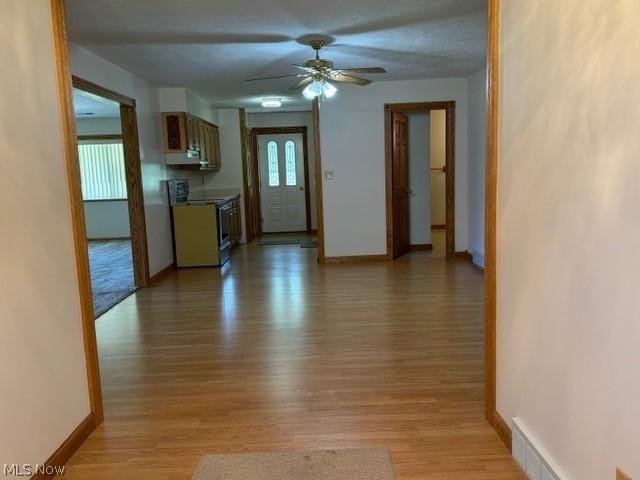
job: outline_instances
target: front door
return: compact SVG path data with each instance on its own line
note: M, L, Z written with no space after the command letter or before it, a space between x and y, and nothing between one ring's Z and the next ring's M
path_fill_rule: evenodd
M393 127L392 177L393 239L393 256L396 258L407 253L410 249L409 192L408 149L408 117L400 113L394 112L392 117Z
M303 140L302 134L274 134L272 135L258 135L258 141L262 226L263 233L306 231L306 205L304 173Z

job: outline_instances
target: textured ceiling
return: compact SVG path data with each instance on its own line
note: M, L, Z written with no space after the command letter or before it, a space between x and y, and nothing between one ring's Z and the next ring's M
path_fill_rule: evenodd
M116 103L74 88L73 91L73 98L74 110L77 118L120 118L119 105Z
M313 56L313 51L301 43L304 38L318 34L330 37L333 43L323 50L322 56L335 62L336 67L383 66L388 74L368 76L372 79L391 80L465 76L479 69L484 64L486 45L486 0L181 0L66 0L70 40L94 52L157 86L189 88L217 106L254 108L265 97L280 97L288 109L309 108L301 93L288 92L288 87L296 81L284 79L247 83L246 78L297 73L290 64L304 62ZM352 86L344 86L340 88L367 88Z

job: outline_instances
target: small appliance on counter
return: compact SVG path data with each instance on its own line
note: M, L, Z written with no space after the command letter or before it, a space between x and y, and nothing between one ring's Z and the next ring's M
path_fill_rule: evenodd
M183 203L187 201L189 196L189 183L187 179L174 179L170 180L167 180L167 185L168 189L170 206L176 205L176 203Z
M171 210L175 261L178 267L221 266L229 259L231 246L230 214L232 210L231 201L235 199L237 195L223 197L203 192L195 192L190 195L188 179L167 180Z

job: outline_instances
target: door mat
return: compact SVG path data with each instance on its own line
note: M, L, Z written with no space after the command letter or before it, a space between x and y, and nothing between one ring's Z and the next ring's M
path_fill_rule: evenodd
M302 241L301 240L289 239L274 239L272 240L260 240L259 239L258 244L262 246L283 245L293 245L298 244Z
M203 455L191 480L394 480L395 478L391 457L387 449L377 448L326 450L278 453L259 453L237 454Z

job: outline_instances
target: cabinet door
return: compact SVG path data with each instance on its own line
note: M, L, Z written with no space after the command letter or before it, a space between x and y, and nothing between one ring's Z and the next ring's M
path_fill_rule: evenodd
M194 117L193 124L193 132L194 137L193 146L194 149L200 151L201 149L202 144L201 139L201 120L196 117Z
M186 151L187 147L187 138L185 120L185 115L182 113L176 112L178 113L163 113L162 115L164 150L167 153L178 153Z
M213 126L210 124L205 124L205 138L204 142L207 154L206 160L211 167L215 160L214 146L213 135Z
M211 167L219 169L221 166L220 142L219 139L219 130L217 126L213 126L213 151L212 156Z
M206 139L206 130L207 126L206 123L200 120L198 123L198 134L200 150L200 156L201 162L208 162L209 158L208 147Z
M195 137L194 132L194 117L186 113L186 126L187 148L192 150L194 147L194 141Z

